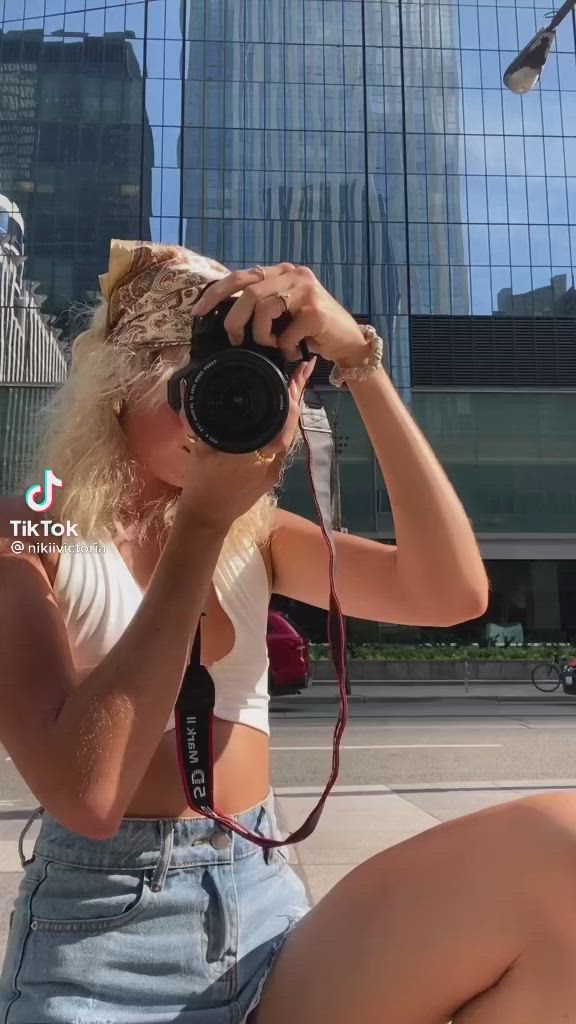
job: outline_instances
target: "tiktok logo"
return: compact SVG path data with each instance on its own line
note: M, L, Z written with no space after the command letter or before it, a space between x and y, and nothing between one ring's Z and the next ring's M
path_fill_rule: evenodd
M28 507L34 511L43 512L48 510L52 506L54 498L54 487L63 487L63 482L55 475L51 469L45 469L43 476L43 484L34 484L29 487L25 495L25 500Z

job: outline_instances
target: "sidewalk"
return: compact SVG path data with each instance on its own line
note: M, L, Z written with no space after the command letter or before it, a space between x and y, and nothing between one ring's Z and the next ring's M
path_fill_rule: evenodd
M576 779L548 780L523 781L427 783L405 784L392 789L382 785L338 786L332 792L315 833L297 847L286 847L286 854L306 885L311 901L315 903L355 866L380 851L401 842L441 822L489 806L513 800L535 792L576 791ZM0 802L0 963L3 958L12 903L22 874L17 849L18 837L29 815L29 811L3 808ZM321 793L318 787L290 787L276 789L278 821L283 832L292 831L305 820ZM24 842L25 855L29 858L40 823L35 821Z
M350 704L359 704L383 702L419 702L444 700L457 701L489 701L493 703L525 703L564 705L576 708L576 696L566 695L561 688L548 694L538 691L534 686L523 681L500 683L473 681L466 682L452 681L409 682L403 681L367 681L357 682L351 681ZM271 709L292 705L299 706L337 703L339 699L339 689L336 682L314 681L312 685L295 695L272 697Z
M303 880L313 903L317 902L345 875L360 863L377 853L445 821L485 808L541 792L547 793L559 790L576 792L576 779L549 780L467 782L403 784L396 789L379 786L336 786L329 797L316 831L304 842L285 849L293 866ZM282 832L292 831L305 820L323 791L315 787L276 788L277 815Z

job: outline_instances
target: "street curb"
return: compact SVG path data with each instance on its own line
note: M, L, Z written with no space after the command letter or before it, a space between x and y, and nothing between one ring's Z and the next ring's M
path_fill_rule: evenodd
M500 704L553 705L574 706L576 699L568 697L529 697L467 696L379 696L357 695L352 694L348 698L348 704L419 703L461 703L466 706L475 702ZM297 696L275 697L271 699L270 706L271 710L288 701L290 706L296 706L303 708L309 705L339 704L339 696L334 695L307 697L299 698Z
M451 686L456 688L465 686L466 680L450 678L446 679L418 679L358 678L350 680L351 685L388 687L405 686L435 687L440 686ZM472 677L468 679L468 685L479 686L502 686L531 685L531 680L522 677L503 680L491 679L480 679ZM311 682L314 688L339 685L337 679L315 679Z

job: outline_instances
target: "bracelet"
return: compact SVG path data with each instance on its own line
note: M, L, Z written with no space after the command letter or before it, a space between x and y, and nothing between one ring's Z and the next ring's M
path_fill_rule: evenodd
M329 376L329 383L336 387L340 387L348 381L364 381L381 365L383 350L383 341L377 334L375 328L369 325L359 325L364 338L370 345L369 359L360 366L349 368L342 368L335 364Z

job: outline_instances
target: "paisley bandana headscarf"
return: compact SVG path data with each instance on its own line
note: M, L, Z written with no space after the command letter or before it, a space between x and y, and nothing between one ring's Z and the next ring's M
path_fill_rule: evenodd
M107 343L156 348L189 343L194 316L191 311L199 292L208 283L228 275L229 271L217 261L182 247L135 241L112 240L110 247L109 270L99 277L101 292L108 302Z

